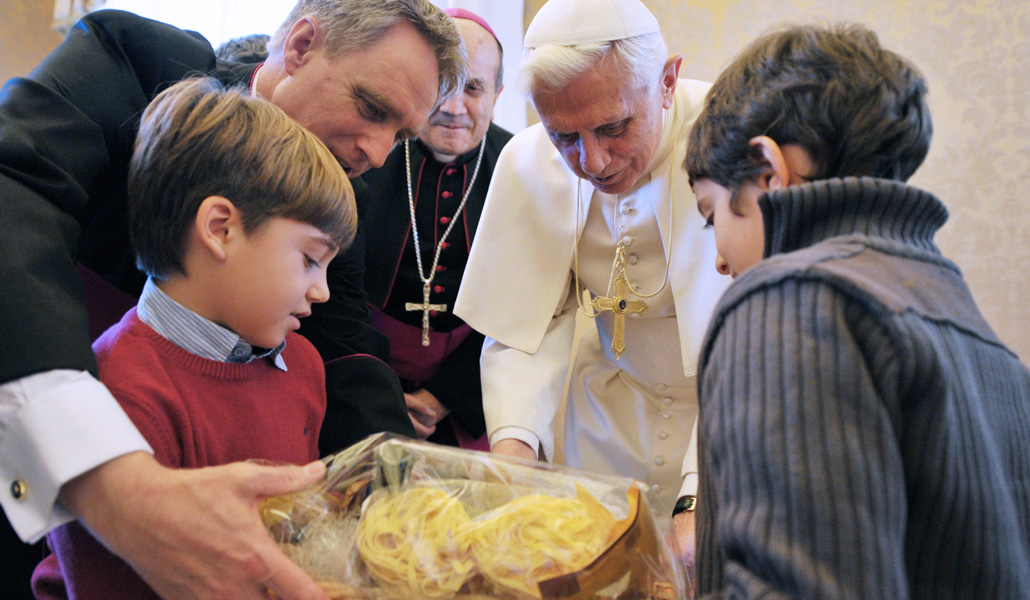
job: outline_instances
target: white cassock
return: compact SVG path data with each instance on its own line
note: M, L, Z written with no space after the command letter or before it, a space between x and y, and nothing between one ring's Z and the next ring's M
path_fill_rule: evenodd
M689 128L701 108L709 83L679 79L673 106L665 111L662 138L649 167L634 188L616 196L598 192L569 169L539 123L515 135L500 155L456 302L455 313L487 337L481 359L484 409L491 444L506 438L522 439L552 459L554 451L553 421L557 416L575 330L574 249L578 238L579 282L594 296L608 296L617 242L622 238L626 248L626 273L635 290L647 295L662 287L669 256L668 283L657 295L646 299L649 309L625 319L625 351L617 361L611 351L614 313L603 312L577 348L565 418L565 464L587 470L636 478L647 485L649 501L657 516L669 516L687 473L696 473L696 371L699 348L715 303L731 279L716 273L714 235L704 228L683 164ZM577 212L577 185L581 201Z

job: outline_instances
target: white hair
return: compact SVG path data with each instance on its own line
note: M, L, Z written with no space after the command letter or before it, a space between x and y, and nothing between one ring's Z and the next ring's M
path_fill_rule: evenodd
M661 34L656 32L619 40L573 45L547 45L523 51L523 58L518 80L520 90L531 95L540 88L554 90L562 88L604 60L610 60L615 64L618 72L632 82L636 88L645 88L651 92L660 81L665 64L668 58L668 49Z

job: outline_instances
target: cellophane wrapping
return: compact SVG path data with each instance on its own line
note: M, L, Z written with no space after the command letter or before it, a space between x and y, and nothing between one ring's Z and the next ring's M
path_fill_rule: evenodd
M302 492L266 499L259 508L266 526L283 551L336 599L528 599L671 600L685 597L683 571L663 541L638 483L627 478L610 477L541 462L529 462L476 451L441 446L380 433L327 458L327 476L323 482Z

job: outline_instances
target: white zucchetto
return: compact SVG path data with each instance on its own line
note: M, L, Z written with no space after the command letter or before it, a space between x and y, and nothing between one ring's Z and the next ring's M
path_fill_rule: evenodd
M548 0L540 9L527 29L524 41L524 48L530 49L548 45L566 46L623 39L640 35L660 32L658 21L640 0Z

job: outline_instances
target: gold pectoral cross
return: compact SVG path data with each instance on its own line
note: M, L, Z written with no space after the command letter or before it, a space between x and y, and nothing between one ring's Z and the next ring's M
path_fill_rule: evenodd
M614 312L614 326L611 347L613 354L616 359L620 358L625 349L625 313L640 314L648 309L648 305L643 300L627 300L626 293L630 289L630 285L623 269L619 268L619 273L614 282L614 295L610 297L596 297L591 300L592 307L597 312L610 311Z
M421 304L409 302L405 304L405 311L414 311L419 310L423 311L423 317L422 321L423 325L422 346L430 346L429 333L429 315L430 311L446 312L447 308L447 304L430 304L429 300L430 292L430 286L427 282L423 288L423 301Z

